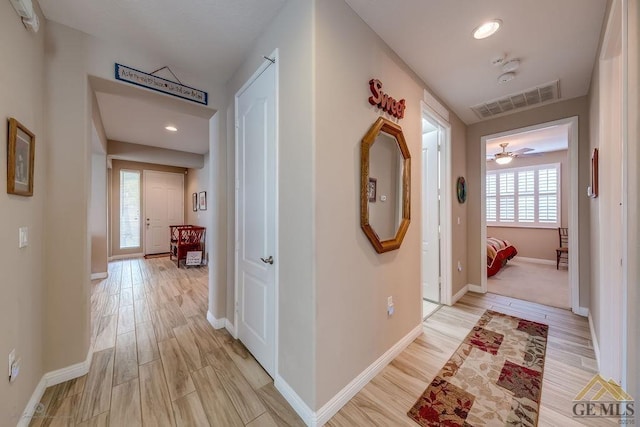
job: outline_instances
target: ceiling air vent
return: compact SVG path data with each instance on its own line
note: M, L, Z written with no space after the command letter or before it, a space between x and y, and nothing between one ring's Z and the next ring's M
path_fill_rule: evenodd
M507 113L556 100L560 99L559 79L550 83L530 89L498 99L482 103L471 107L471 108L480 119L484 119Z

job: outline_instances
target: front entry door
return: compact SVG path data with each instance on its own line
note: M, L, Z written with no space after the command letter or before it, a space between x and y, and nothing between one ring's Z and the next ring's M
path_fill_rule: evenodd
M275 375L275 265L278 261L275 251L276 203L276 66L270 64L236 99L237 157L237 293L237 309L238 337L270 375Z
M149 255L169 252L170 235L169 226L183 224L184 212L184 174L151 171L145 170L143 174L144 184L145 239L145 254Z

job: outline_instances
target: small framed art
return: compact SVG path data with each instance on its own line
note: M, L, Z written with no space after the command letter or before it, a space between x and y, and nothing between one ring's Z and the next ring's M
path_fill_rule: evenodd
M34 167L35 145L35 135L31 132L14 118L9 118L9 128L7 154L7 193L25 196L32 196L34 185Z
M207 210L207 204L206 191L201 191L198 196L198 206L199 210L204 211L202 210Z

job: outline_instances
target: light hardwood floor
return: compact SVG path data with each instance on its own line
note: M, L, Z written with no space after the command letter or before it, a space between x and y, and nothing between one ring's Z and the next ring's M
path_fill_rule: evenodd
M234 340L225 330L216 330L205 320L208 304L207 269L179 269L167 258L119 260L109 264L109 279L94 282L91 299L93 359L88 375L48 388L45 392L39 409L31 422L32 426L246 426L304 426L301 420L275 388L272 380L239 341Z
M329 421L328 426L340 427L355 426L417 426L406 414L473 327L487 308L493 310L550 325L543 382L539 426L565 427L586 425L593 426L618 424L610 420L588 420L572 418L572 400L596 372L596 363L587 320L568 311L493 294L483 295L468 293L453 307L443 306L424 322L424 333L386 367Z
M86 376L48 388L43 396L41 409L30 424L36 426L208 426L295 426L304 424L275 388L271 379L241 344L223 330L214 330L206 320L207 300L207 269L178 269L166 258L120 261L110 264L109 279L95 283L91 301L94 330L92 341L95 351L90 371ZM478 320L486 308L544 323L550 326L543 385L539 426L614 425L600 420L578 420L571 417L572 399L595 373L596 364L587 321L567 311L492 294L481 295L467 294L453 307L443 306L424 322L424 333L368 384L329 421L328 426L416 426L406 413Z

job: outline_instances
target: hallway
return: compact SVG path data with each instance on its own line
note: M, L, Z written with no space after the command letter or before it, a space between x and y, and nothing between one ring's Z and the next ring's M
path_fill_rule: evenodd
M234 340L225 329L215 330L206 319L208 303L207 289L208 269L179 269L166 257L145 260L141 258L109 263L109 279L94 281L91 300L93 360L88 375L48 388L32 421L31 426L72 426L76 425L123 426L147 425L152 426L235 426L304 425L275 388L272 380L239 341Z

